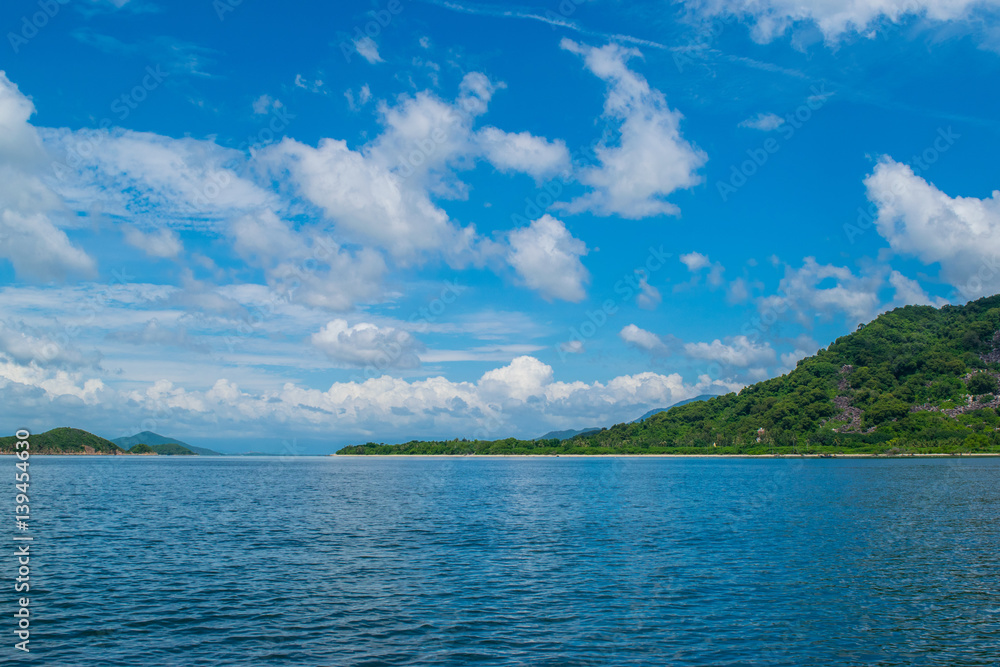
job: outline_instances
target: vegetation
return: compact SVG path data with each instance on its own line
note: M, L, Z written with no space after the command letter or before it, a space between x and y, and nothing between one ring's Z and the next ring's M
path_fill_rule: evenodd
M522 440L417 442L394 445L369 444L343 448L339 454L575 454L674 453L678 454L863 453L1000 452L1000 387L1000 295L957 306L909 306L893 310L800 362L792 372L733 393L676 407L638 422L622 424L565 440Z
M165 443L167 444L153 445L149 447L159 455L197 455L196 453L187 448L176 443Z
M61 427L38 434L32 434L29 439L30 447L31 454L125 454L124 450L114 443L110 441L83 430L73 428ZM17 439L13 436L0 438L0 454L11 454L16 452L14 445Z
M148 455L157 453L151 446L142 443L132 446L128 451L129 454L144 454Z

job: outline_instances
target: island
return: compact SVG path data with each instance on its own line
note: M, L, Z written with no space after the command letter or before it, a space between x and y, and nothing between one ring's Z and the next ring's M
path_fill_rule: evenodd
M81 429L68 427L60 427L30 436L31 453L43 455L167 455L198 456L198 453L176 442L157 442L150 444L143 442L130 443L127 449L112 441ZM17 439L13 436L0 438L0 454L13 454L17 451L14 446ZM162 436L155 437L162 440Z
M613 455L636 454L714 455L841 455L1000 454L1000 296L991 296L960 306L908 306L889 311L799 362L790 373L743 388L738 392L676 406L637 422L623 423L566 439L413 441L400 444L369 443L341 448L337 455Z

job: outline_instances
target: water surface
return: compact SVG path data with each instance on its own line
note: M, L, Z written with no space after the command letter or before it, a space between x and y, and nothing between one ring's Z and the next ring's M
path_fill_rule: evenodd
M651 665L997 665L1000 651L1000 459L885 460L330 458L32 457L32 654L14 652L11 617L0 654L25 665ZM13 557L0 564L6 582L13 581ZM6 584L5 608L12 608L14 595ZM13 470L14 458L0 456L0 464Z

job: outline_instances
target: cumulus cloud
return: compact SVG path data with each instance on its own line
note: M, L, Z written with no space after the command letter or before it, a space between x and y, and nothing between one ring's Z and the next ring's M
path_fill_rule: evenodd
M392 368L414 368L420 365L418 353L424 349L422 344L408 332L391 327L380 327L374 324L362 322L352 326L344 319L336 319L329 322L318 332L312 335L310 342L332 360L350 366L364 366L369 365L381 370Z
M696 252L694 252L680 255L680 260L688 269L692 273L697 272L704 268L710 267L710 260L706 255Z
M641 55L638 51L612 44L599 48L582 45L564 38L562 48L583 58L586 68L609 85L603 115L618 124L619 142L615 147L604 142L596 148L597 166L586 168L577 174L579 181L593 190L565 206L571 213L588 210L601 215L616 215L636 219L662 214L678 215L679 208L665 198L678 189L690 188L703 180L697 172L707 161L707 155L684 139L680 132L681 112L670 109L663 94L649 85L645 78L627 68L627 60Z
M735 15L751 21L753 38L760 42L768 42L782 35L791 27L803 22L816 25L828 42L835 42L850 32L873 38L876 30L884 20L897 23L909 16L918 16L932 22L960 21L974 17L979 9L995 8L998 4L995 0L857 0L853 2L833 2L822 0L687 0L686 5L705 16Z
M528 174L537 179L551 176L567 169L570 163L569 151L562 140L551 141L532 135L528 132L514 133L505 132L494 127L486 127L476 133L476 140L482 153L488 161L502 171L514 171Z
M553 368L530 356L517 357L506 366L487 371L477 381L455 382L439 377L410 381L384 376L360 382L334 382L327 390L313 389L289 382L276 389L244 389L228 378L217 379L208 390L191 389L163 379L123 391L110 390L98 379L85 379L81 374L19 365L0 357L0 396L11 411L32 405L32 414L67 413L61 401L70 396L88 407L89 420L103 419L110 423L140 422L150 414L165 415L177 432L193 432L211 425L214 432L230 428L244 432L247 427L286 429L293 422L298 433L321 435L328 443L332 432L339 443L381 439L448 437L459 434L469 437L531 436L552 428L566 428L585 418L609 424L632 419L653 407L660 407L701 394L737 390L741 385L701 377L689 384L678 374L665 375L649 372L616 377L606 382L563 382L554 379Z
M820 264L812 257L806 257L801 267L797 269L787 265L776 294L758 299L758 308L762 313L793 314L802 324L811 325L816 318L829 318L836 314L846 315L854 324L872 319L879 310L878 291L884 282L884 273L879 271L857 275L849 268Z
M895 291L894 298L891 306L922 305L929 305L937 307L947 304L947 300L940 297L933 299L929 296L918 281L908 278L898 271L893 270L889 277L889 282Z
M994 191L989 198L951 197L913 172L909 166L884 157L865 181L868 197L878 207L877 230L897 253L916 257L926 264L939 263L942 278L955 287L964 298L972 298L1000 292L1000 191Z
M677 291L692 287L700 283L703 276L708 284L713 288L720 287L724 281L724 266L719 262L711 262L708 256L697 252L691 252L680 256L680 260L693 275L689 282L677 285L673 288ZM707 269L707 273L702 274Z
M323 139L316 148L286 138L277 149L287 162L292 175L305 196L324 210L328 217L336 223L340 232L357 241L376 243L400 259L415 259L418 255L452 244L461 238L461 233L450 221L446 213L432 202L425 191L407 186L399 177L384 166L347 147L346 141Z
M380 297L387 267L381 254L369 248L350 250L337 243L321 228L316 227L305 230L295 230L272 211L263 210L253 214L244 216L233 223L231 230L234 249L240 257L263 269L269 285L279 293L308 306L335 311L348 311L360 302L375 300Z
M626 344L652 354L657 355L664 355L669 353L670 349L669 345L657 335L634 324L629 324L620 331L619 335Z
M549 215L545 215L524 228L517 229L509 233L508 261L526 286L537 291L547 300L558 299L579 303L586 295L585 287L589 280L589 273L580 260L588 251L584 242L572 236L561 221Z
M323 138L315 148L287 138L269 151L269 161L278 169L287 170L301 194L321 208L341 233L356 242L374 244L387 250L397 261L414 262L430 254L439 253L454 265L481 263L493 248L489 242L477 236L472 226L463 227L453 222L431 197L467 198L468 186L458 179L456 171L473 167L477 158L493 159L502 170L524 171L537 177L565 164L565 146L526 134L508 134L493 127L476 132L473 126L501 85L476 72L464 76L455 102L446 102L426 91L400 98L395 105L380 104L379 112L384 131L370 142L354 151L343 141Z
M747 336L740 335L732 337L727 337L724 341L717 339L709 343L701 342L684 344L684 353L691 358L717 362L724 365L742 368L762 367L772 365L776 360L776 353L767 342L760 344L750 340Z
M28 121L35 111L32 102L0 70L0 257L10 261L19 277L45 281L65 279L70 276L93 276L96 270L94 260L71 241L65 232L56 225L53 218L64 211L63 201L42 181L41 175L49 164L37 130Z

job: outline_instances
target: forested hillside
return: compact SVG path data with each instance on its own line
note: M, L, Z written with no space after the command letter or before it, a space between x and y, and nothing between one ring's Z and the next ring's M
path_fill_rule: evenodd
M1000 451L998 380L1000 373L1000 295L957 306L909 306L889 312L800 362L791 373L744 388L741 392L679 406L639 422L623 424L561 442L505 440L486 442L450 441L389 446L372 444L344 449L339 453L650 453L885 452L917 452Z

